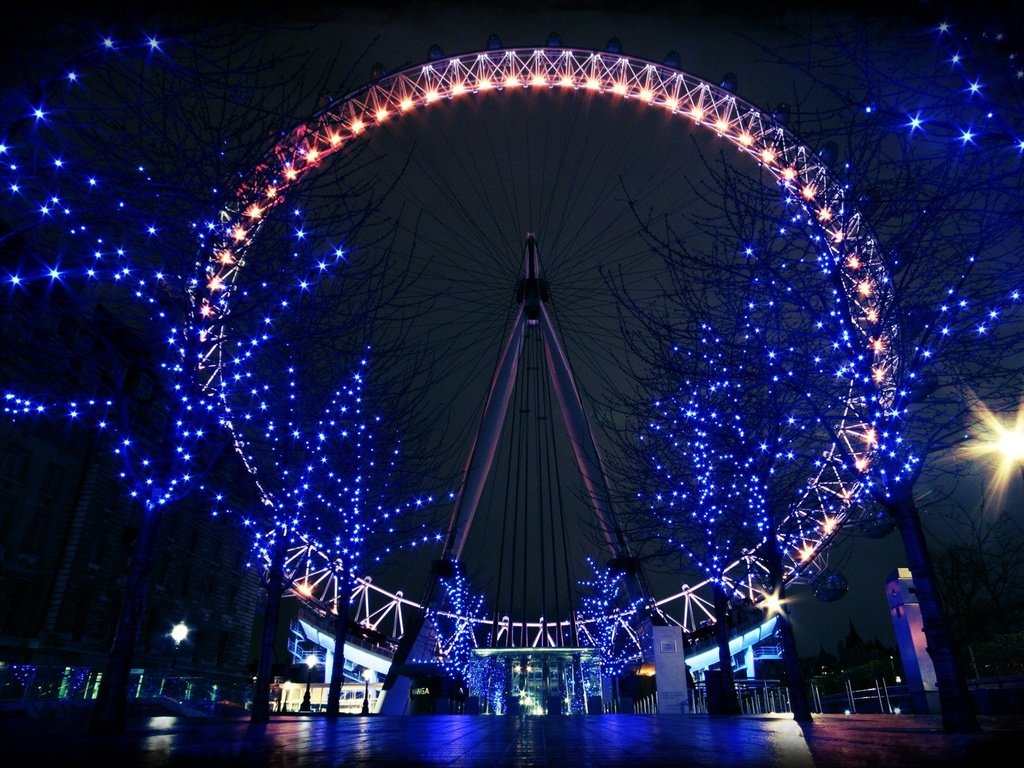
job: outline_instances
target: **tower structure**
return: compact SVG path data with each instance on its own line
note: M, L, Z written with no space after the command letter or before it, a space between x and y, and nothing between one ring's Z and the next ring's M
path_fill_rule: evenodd
M574 465L578 469L587 507L593 514L599 536L612 565L626 571L629 597L649 600L645 581L617 522L604 464L570 362L548 307L550 291L542 270L540 252L534 232L526 235L521 274L516 287L517 306L488 388L479 425L473 438L449 521L440 558L435 563L423 605L427 611L436 604L438 580L461 569L468 539L481 504L485 485L491 474L513 398L528 336L534 332L542 350L543 367L572 449ZM573 678L573 650L578 658L580 642L574 613L551 622L542 620L531 637L525 619L521 624L496 615L491 643L505 647L514 657L525 685L528 661L521 659L523 649L548 649L547 655L563 648L567 655L563 666ZM386 697L383 712L402 713L408 705L410 682L417 671L434 657L436 639L423 615L416 617L416 626L408 626L385 684ZM545 691L549 689L548 670L557 666L547 659L543 662Z

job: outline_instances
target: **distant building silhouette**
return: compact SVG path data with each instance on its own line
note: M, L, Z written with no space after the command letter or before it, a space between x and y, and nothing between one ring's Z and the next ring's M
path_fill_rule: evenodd
M139 505L129 501L111 445L92 431L57 415L0 419L0 659L1 663L104 668L119 613L125 572L137 528ZM199 496L176 502L164 517L152 569L148 603L137 643L134 665L149 670L169 669L173 659L178 673L248 680L253 630L259 592L258 575L246 566L251 542L236 518L212 516ZM14 295L0 307L0 329L6 344L0 367L5 392L15 388L29 395L44 390L51 396L119 393L119 407L129 408L138 440L160 434L157 425L167 416L145 342L98 299L88 306L55 288L44 295ZM222 488L246 488L245 469L232 451L216 468ZM181 620L191 629L175 657L170 631ZM20 255L9 237L3 247L5 260Z

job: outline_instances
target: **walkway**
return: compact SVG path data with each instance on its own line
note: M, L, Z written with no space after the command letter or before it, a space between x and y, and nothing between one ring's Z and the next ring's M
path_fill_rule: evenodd
M318 716L276 717L267 725L254 725L245 720L192 720L164 717L131 720L125 734L105 737L87 736L81 718L0 719L5 765L74 766L199 766L273 768L388 766L562 766L569 768L631 766L686 766L690 768L730 768L734 766L797 768L956 766L986 766L1006 764L1020 749L1024 717L982 718L983 732L969 735L945 735L937 717L893 715L817 715L812 726L802 729L787 715L721 717L702 715L623 715L532 717L448 716L344 716L332 721Z

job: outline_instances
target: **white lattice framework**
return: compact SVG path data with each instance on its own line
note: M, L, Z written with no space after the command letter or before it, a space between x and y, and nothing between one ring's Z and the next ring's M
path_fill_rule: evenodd
M799 200L805 211L819 224L845 304L862 358L852 376L870 376L883 409L892 402L896 369L896 328L883 322L892 295L880 251L860 213L847 203L844 190L819 155L765 112L726 89L678 69L618 53L549 47L487 50L435 60L385 76L336 101L290 132L247 177L222 210L223 237L205 265L205 282L195 299L195 323L203 351L196 370L207 390L224 404L226 419L231 419L227 362L234 357L228 331L232 292L249 257L254 258L262 221L288 197L288 191L321 169L331 157L385 122L414 119L417 111L450 99L499 97L503 92L537 89L562 89L591 92L609 99L641 102L714 133L720 140L730 143L773 176L785 195ZM846 412L831 425L835 441L823 451L820 467L780 528L788 559L785 579L808 579L827 569L827 547L841 528L859 517L858 494L877 445L872 427L859 416L865 404L853 397L853 384ZM310 541L293 551L291 577L295 594L332 609L337 603L336 564ZM401 635L403 609L421 607L362 578L357 580L354 595L361 624L377 629L389 620ZM685 630L711 618L710 601L699 596L709 585L703 581L657 602ZM725 574L736 590L758 601L764 567L753 555L735 562ZM558 624L522 621L511 621L506 628L520 644L556 644Z

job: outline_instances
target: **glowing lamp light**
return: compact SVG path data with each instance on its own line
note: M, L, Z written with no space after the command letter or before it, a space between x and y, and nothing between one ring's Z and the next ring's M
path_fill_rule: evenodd
M749 132L745 131L739 135L739 139L740 143L745 146L751 146L754 141L753 137Z
M504 85L507 87L515 87L519 86L521 81L516 75L510 75L505 78Z
M485 78L481 78L478 82L477 86L478 90L483 91L491 89L494 86L490 79Z
M776 152L770 148L764 148L761 153L761 158L762 162L769 164L773 164L777 158Z
M187 638L189 631L189 627L182 621L180 621L172 627L170 635L175 644L171 664L172 669L176 668L177 658L181 643Z
M381 108L375 113L375 117L378 122L382 122L386 120L389 114L387 108Z
M361 120L355 120L350 126L350 130L354 135L358 135L360 133L365 129L365 123Z
M173 640L177 646L186 639L189 632L188 626L184 622L180 622L174 625L170 633Z
M817 188L812 184L807 184L801 189L801 193L803 197L807 200L813 200L816 196L818 192Z
M457 96L463 94L466 90L466 85L462 82L458 82L453 84L451 88L451 94Z
M594 90L599 90L601 86L600 81L595 78L588 78L586 85L587 89Z
M613 85L612 90L616 95L624 95L627 93L627 89L626 85L620 82L617 82Z
M715 122L715 128L720 132L724 132L728 130L729 125L727 121L722 118L718 118Z
M650 89L646 89L646 88L641 90L639 95L641 99L649 103L654 101L654 94Z
M316 162L319 158L319 151L313 147L312 149L308 150L306 154L306 163L312 163Z
M828 207L826 206L819 209L817 213L817 219L821 222L825 222L830 221L833 217L833 211Z
M257 220L261 218L263 214L263 210L258 204L252 204L248 209L245 214L249 219Z
M856 270L860 268L862 264L859 258L856 254L851 254L847 260L847 265L848 269L852 270Z
M995 450L1002 454L1005 461L1016 463L1024 462L1024 429L1022 429L1022 425L1018 423L1014 429L1006 429L1001 427L1001 433L995 444Z
M797 176L797 172L795 168L788 167L782 170L782 176L783 180L787 182L791 182L795 180Z
M665 100L665 106L673 112L677 111L679 107L679 103L678 99L670 97Z
M401 111L407 111L412 108L414 103L411 98L404 98L400 103L400 107Z
M336 132L331 132L329 136L329 141L333 148L334 147L338 146L343 140L342 136Z
M783 606L786 601L780 598L778 590L774 590L771 594L765 594L761 606L769 617L783 614Z
M562 76L559 82L561 86L566 87L574 87L574 81L570 76L566 75Z
M433 89L427 91L425 96L427 103L432 103L438 99L439 95L437 91Z
M542 73L537 73L532 76L531 81L530 81L532 85L538 86L542 86L547 84L546 78Z
M970 456L984 458L995 457L998 461L986 494L996 504L1000 503L1015 471L1019 470L1021 479L1024 480L1024 404L1019 407L1015 419L1011 422L1004 421L983 403L977 403L971 408L980 422L975 439L969 442L962 450Z

